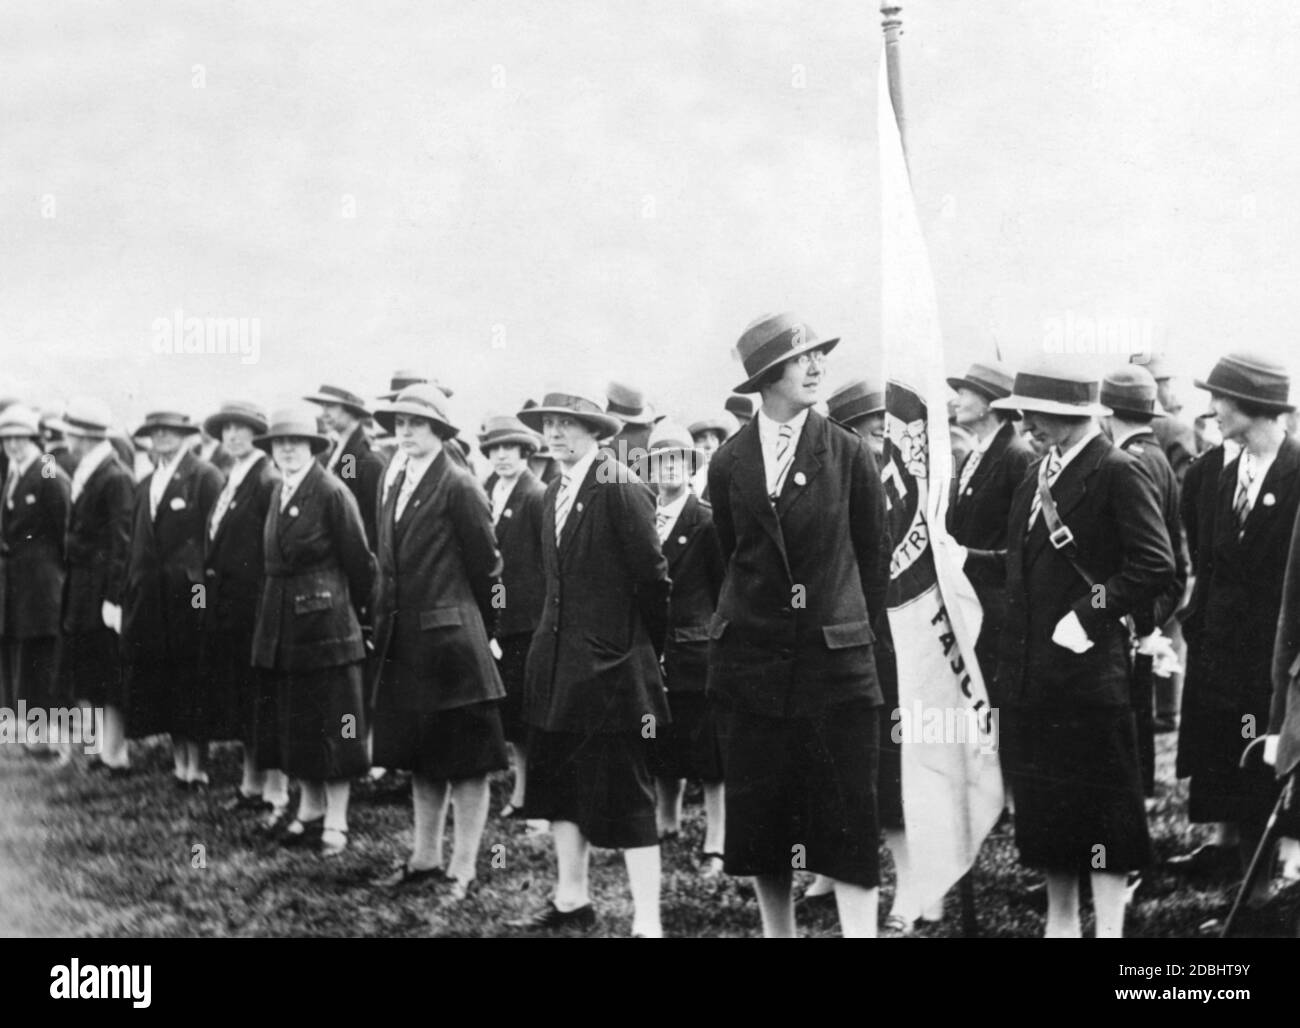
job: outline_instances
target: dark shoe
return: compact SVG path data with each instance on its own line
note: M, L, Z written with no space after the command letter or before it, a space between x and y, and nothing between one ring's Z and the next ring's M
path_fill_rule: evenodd
M659 841L660 845L669 845L677 843L680 838L680 831L676 830L662 832L659 836Z
M500 816L504 819L524 820L526 816L522 805L517 806L512 803L508 803L500 810Z
M532 916L509 922L509 927L529 931L580 930L587 931L593 929L596 923L596 915L593 907L590 903L570 911L561 911L552 903L547 908Z
M389 874L374 880L372 884L377 887L392 889L396 889L431 881L439 884L449 881L444 868L439 866L425 869L412 869L407 862L403 861Z
M189 792L191 788L191 783L187 780L179 778L174 775L172 777L172 785L175 790L179 792Z
M880 924L880 938L898 938L909 937L915 934L915 925L908 923L906 919L899 915L891 914Z
M795 901L796 911L807 912L822 909L829 909L835 907L836 903L835 892L833 888L828 892L812 896L802 895Z
M1187 854L1182 854L1165 861L1165 869L1173 873L1195 877L1229 878L1239 875L1241 870L1237 847L1208 843Z
M725 862L723 853L705 850L700 852L700 869L701 877L705 879L712 879L717 878L725 872Z
M260 795L250 796L238 791L236 796L222 805L222 810L229 813L238 812L259 812L270 809L271 805L264 800Z
M189 791L196 794L207 794L210 790L210 783L206 780L192 780L188 783Z
M129 778L135 775L134 769L129 766L121 766L121 767L104 764L102 766L107 777L112 780L116 780Z
M1025 889L1021 894L1021 901L1031 909L1040 914L1045 914L1047 909L1047 892L1045 882L1040 881Z
M280 834L279 839L280 844L287 848L295 848L319 844L324 828L324 815L307 822L304 822L296 818L289 822Z

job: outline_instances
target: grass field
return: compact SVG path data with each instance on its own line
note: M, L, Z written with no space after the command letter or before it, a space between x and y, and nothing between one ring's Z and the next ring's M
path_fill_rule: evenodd
M410 851L410 803L398 796L382 800L356 791L351 818L351 847L334 862L280 849L259 839L252 816L221 813L220 804L233 795L238 750L214 748L213 792L191 796L171 786L169 752L163 739L134 750L138 776L113 781L86 771L83 756L61 769L37 762L10 746L0 756L0 933L7 935L122 937L253 936L490 937L509 933L503 923L548 901L553 882L553 855L548 835L528 836L521 823L490 819L479 862L480 891L449 914L438 911L436 885L393 896L367 883ZM739 937L759 935L759 914L747 882L738 879L700 880L693 861L702 839L702 809L690 804L682 842L664 853L663 917L668 936ZM1128 916L1127 934L1150 937L1210 937L1204 922L1225 915L1234 892L1228 887L1193 888L1157 870L1152 872ZM987 841L975 872L980 934L991 937L1041 936L1043 921L1022 896L1037 876L1019 866L1009 836ZM1173 736L1161 736L1158 805L1151 817L1158 861L1202 838L1202 829L1189 830L1184 816L1185 784L1171 785ZM621 856L596 850L592 870L593 898L600 916L596 936L626 937L630 930L631 910ZM1242 934L1282 935L1295 906L1291 888ZM835 937L839 930L832 910L801 918L800 931L809 937ZM920 938L961 935L958 900L952 893L944 922L919 930ZM892 895L892 872L887 860L881 907L886 912ZM492 810L501 809L504 782L495 783Z

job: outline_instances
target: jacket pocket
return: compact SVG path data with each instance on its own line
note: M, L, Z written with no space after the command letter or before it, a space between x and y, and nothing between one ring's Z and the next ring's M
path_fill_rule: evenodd
M419 612L419 626L421 630L443 627L458 626L462 624L461 614L459 608L452 607L448 608L437 608Z
M675 627L671 630L670 637L673 642L681 643L706 642L711 636L711 625L687 625Z
M718 640L722 638L729 623L727 619L715 613L712 616L707 630L708 638L712 640Z
M334 604L332 591L319 591L312 593L294 595L294 611L295 615L331 610Z
M869 621L859 621L835 625L827 625L822 628L823 636L828 649L837 650L872 644L875 638L872 632Z

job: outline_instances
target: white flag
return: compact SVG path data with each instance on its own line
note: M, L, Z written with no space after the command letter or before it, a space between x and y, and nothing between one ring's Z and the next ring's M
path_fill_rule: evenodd
M898 126L889 94L885 56L881 54L878 121L882 191L882 336L885 358L887 440L882 474L890 506L889 521L894 542L888 610L898 664L899 704L892 731L901 745L903 801L909 874L898 886L918 913L940 899L974 864L980 845L1003 811L1003 789L997 752L998 726L974 652L982 617L979 600L960 567L944 518L952 468L940 323L928 256L916 214Z

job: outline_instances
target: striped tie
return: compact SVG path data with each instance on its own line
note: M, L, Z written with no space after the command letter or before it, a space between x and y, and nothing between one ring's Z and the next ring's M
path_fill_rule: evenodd
M556 497L555 520L556 539L557 545L560 540L563 528L569 512L572 501L570 477L567 473L561 475L560 482Z
M1058 454L1053 449L1040 466L1039 480L1045 484L1049 490L1062 469L1062 463ZM1032 529L1041 507L1041 497L1039 492L1036 488L1031 501L1031 510L1028 525Z
M983 451L976 449L972 449L961 469L958 486L958 497L964 494L972 479L975 470L979 465L983 455Z
M669 527L669 517L666 509L661 507L656 510L656 529L661 542L665 541Z
M1251 509L1249 490L1254 480L1256 473L1256 465L1253 455L1248 452L1243 452L1241 459L1244 479L1240 474L1238 488L1233 507L1238 526L1238 539L1244 535L1245 525Z
M771 500L775 503L780 494L793 461L794 449L792 445L793 429L790 424L783 424L779 426L775 450L777 473L771 496Z

